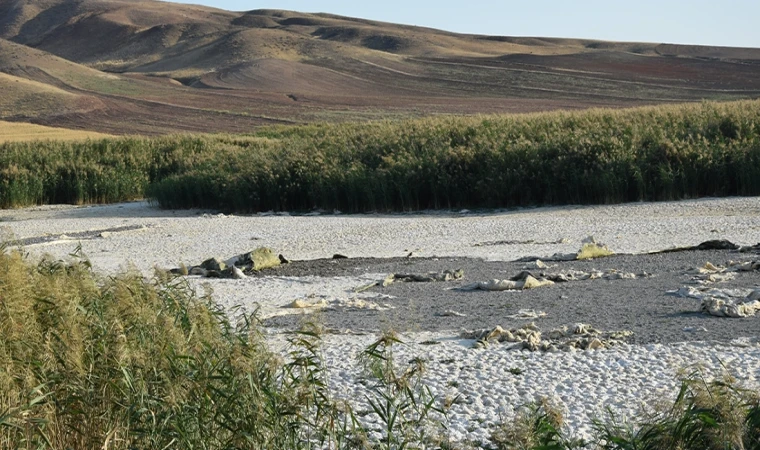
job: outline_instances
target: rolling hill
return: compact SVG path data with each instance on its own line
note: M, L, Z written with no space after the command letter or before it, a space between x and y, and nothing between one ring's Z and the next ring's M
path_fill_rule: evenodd
M161 134L171 132L244 132L265 124L397 118L450 113L460 114L635 106L645 104L760 97L760 50L649 43L621 43L585 40L470 35L322 14L307 14L275 10L256 10L243 13L149 0L0 0L0 89L11 94L0 98L0 118L113 133Z

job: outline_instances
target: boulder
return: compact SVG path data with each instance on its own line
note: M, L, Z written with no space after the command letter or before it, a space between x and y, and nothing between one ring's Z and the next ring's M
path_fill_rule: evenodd
M539 280L531 276L527 276L523 283L522 289L532 289L546 286L550 286L554 284L554 282L547 280Z
M594 242L584 243L580 251L577 253L576 258L578 260L584 260L611 256L615 253L609 249L606 245L598 244Z
M693 248L696 250L736 250L740 248L739 246L727 240L711 240L702 243Z
M281 265L281 261L278 255L268 248L264 247L261 247L251 252L240 256L238 266L244 266L249 270L258 271L275 267Z
M197 267L192 267L189 272L189 275L201 276L204 277L206 276L208 271L202 267L196 266Z
M210 258L201 263L200 267L208 271L215 271L220 272L227 268L227 264L218 258Z

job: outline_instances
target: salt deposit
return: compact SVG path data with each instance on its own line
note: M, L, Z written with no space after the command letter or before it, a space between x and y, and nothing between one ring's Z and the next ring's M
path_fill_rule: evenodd
M513 417L517 408L542 396L555 399L563 409L567 420L568 431L579 437L590 438L592 419L605 419L608 409L621 418L633 418L642 407L674 398L678 390L680 377L698 369L708 378L722 376L725 370L747 387L757 388L760 374L760 346L756 340L742 340L727 346L702 343L639 346L623 345L612 349L549 353L507 350L507 346L493 345L477 350L471 348L475 341L462 339L446 334L417 333L401 337L406 343L395 350L398 363L401 367L413 358L420 357L426 361L427 371L423 383L442 399L461 395L461 401L452 406L449 412L450 437L456 441L486 443L493 425ZM369 408L365 398L369 393L365 385L356 381L362 373L353 357L374 340L373 336L326 336L324 358L329 370L331 388L350 399L357 410L366 412ZM440 340L440 345L419 345L430 340ZM370 415L366 419L379 428Z
M525 209L493 213L443 214L282 216L278 215L235 216L204 213L200 211L165 211L154 208L144 202L92 207L44 207L0 211L1 237L27 238L131 226L146 227L81 241L82 247L99 270L115 271L131 262L139 269L150 272L155 264L164 268L177 267L180 263L202 261L213 255L228 256L264 246L274 249L291 260L328 258L337 253L349 256L392 257L405 256L412 252L419 257L442 256L464 256L506 261L534 254L577 253L583 238L592 235L618 253L638 253L692 245L711 239L726 239L744 245L760 243L760 198L731 198L658 203L641 203L606 206L578 206ZM81 240L69 239L32 246L27 249L34 254L48 252L56 256L66 256ZM503 238L515 244L480 246L474 244L496 241Z
M744 246L760 243L760 198L732 198L646 204L525 209L517 211L380 215L276 215L230 216L198 211L161 211L144 202L92 207L55 206L0 211L0 239L25 239L25 250L35 257L47 253L63 259L80 245L96 269L109 274L131 266L147 275L156 267L170 269L184 262L201 262L212 256L234 255L266 246L292 260L328 258L337 253L351 257L460 256L508 262L529 255L547 255L578 252L583 237L593 235L617 253L639 253L686 246L713 239L727 239ZM472 340L462 340L455 332L405 334L396 355L401 365L418 356L427 360L426 384L441 398L462 396L450 411L450 438L459 442L486 443L493 424L511 418L518 406L544 396L555 398L565 410L569 432L588 437L593 418L603 418L607 410L626 416L636 413L641 404L676 395L679 374L698 363L708 377L720 376L725 367L741 383L757 388L760 374L760 346L754 336L732 343L693 342L686 344L621 345L610 349L558 352L508 351L506 346L491 345L475 351ZM258 305L265 316L304 311L286 306L300 300L336 306L384 305L382 293L357 292L357 288L381 281L389 274L366 273L358 269L353 277L290 277L268 276L221 280L190 277L187 281L198 290L209 289L221 304L230 309L238 305L250 311ZM372 342L373 336L327 335L323 346L333 391L351 399L358 410L367 410L365 385L357 381L361 373L353 356ZM719 291L725 300L745 298L751 290L723 290ZM271 329L269 338L275 348L284 349L283 336ZM707 292L690 286L673 293L694 296ZM443 313L453 319L462 314L452 309ZM534 262L535 269L549 268L544 263ZM427 341L438 341L439 345L417 345Z

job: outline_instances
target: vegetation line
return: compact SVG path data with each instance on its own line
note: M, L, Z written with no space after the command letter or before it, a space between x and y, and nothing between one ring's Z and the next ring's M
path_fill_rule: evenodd
M115 202L148 196L164 208L208 208L231 211L338 209L347 212L416 210L431 208L478 208L668 200L709 196L760 195L760 100L649 107L625 110L598 110L503 116L443 117L404 121L265 128L249 136L211 135L105 139L82 142L7 143L0 145L0 208L49 203Z

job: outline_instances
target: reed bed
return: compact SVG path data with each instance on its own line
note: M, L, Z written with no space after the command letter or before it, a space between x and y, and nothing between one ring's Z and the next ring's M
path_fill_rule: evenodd
M113 202L148 196L165 208L209 208L232 212L287 210L338 209L346 212L393 211L450 208L477 208L656 201L711 196L760 195L760 100L650 107L625 110L597 110L502 116L448 117L401 121L266 128L246 136L174 136L159 138L118 138L75 143L7 143L0 146L0 208L45 203Z
M162 275L150 283L135 273L100 280L92 271L85 259L77 258L67 262L45 260L35 265L15 250L0 254L0 449L167 449L223 449L238 448L301 449L314 442L343 443L350 435L348 431L335 432L343 417L326 398L319 397L320 411L316 410L315 396L323 391L317 382L322 369L314 358L302 357L287 365L266 350L257 323L244 315L233 321L209 297L198 297L185 285ZM295 354L316 355L304 338Z

